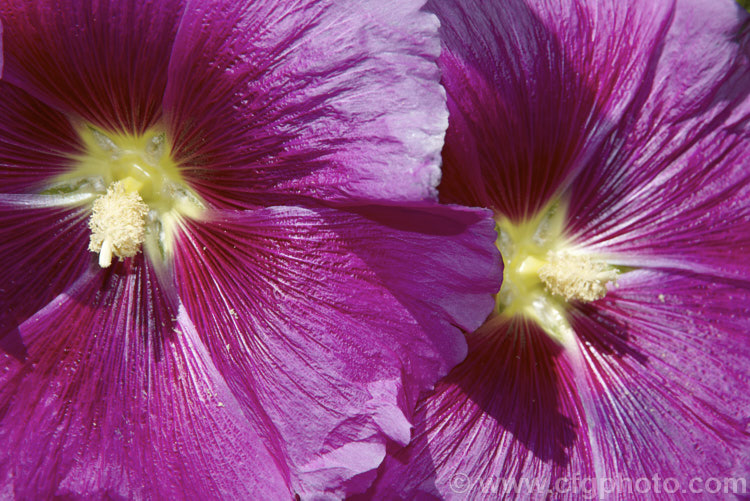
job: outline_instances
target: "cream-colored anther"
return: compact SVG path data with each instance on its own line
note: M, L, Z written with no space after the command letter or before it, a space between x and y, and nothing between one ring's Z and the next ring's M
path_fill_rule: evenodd
M547 261L539 270L538 274L548 292L562 297L567 301L574 299L586 302L590 302L603 298L607 292L607 284L611 282L616 283L618 271L604 262L585 255L580 255L565 253L549 253Z
M115 182L108 187L107 193L94 201L89 226L91 233L89 247L90 251L99 253L99 265L103 268L110 267L113 255L122 258L133 257L138 253L145 238L146 223L145 219L149 209L137 191L127 191L122 182Z

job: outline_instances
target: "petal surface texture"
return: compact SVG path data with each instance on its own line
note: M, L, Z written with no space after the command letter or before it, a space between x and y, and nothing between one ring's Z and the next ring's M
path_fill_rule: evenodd
M2 353L0 357L0 435L5 446L0 454L0 479L4 492L19 499L42 497L163 498L203 497L246 498L261 488L274 497L291 497L284 472L278 467L254 425L249 422L204 347L183 308L157 284L155 273L141 259L132 268L121 262L106 272L87 273L19 327L19 336L27 354L21 359Z
M90 254L87 250L89 235L86 223L88 215L87 211L62 197L38 195L0 195L0 248L0 261L4 266L3 281L0 290L0 340L70 286L91 264ZM29 232L27 228L44 228L44 232Z
M3 119L0 123L0 164L2 171L2 182L0 186L0 193L13 193L17 194L38 192L44 189L51 178L65 172L73 166L72 156L82 153L83 147L72 125L65 115L43 103L17 87L0 81L0 115Z
M444 178L439 188L441 198L452 203L493 208L499 216L521 222L556 201L565 206L565 235L575 248L603 256L622 273L603 298L586 303L571 300L565 311L572 336L563 342L556 342L531 320L498 314L469 336L469 357L418 404L413 443L405 449L393 444L369 496L378 499L711 499L746 494L750 477L750 407L748 358L750 354L750 269L746 258L750 236L750 69L747 13L731 1L621 2L572 0L487 2L456 0L427 3L440 19L444 46L440 61L451 114L444 152Z
M494 241L492 220L473 210L459 211L442 207L425 210L363 206L355 211L275 207L251 212L224 212L217 221L189 229L177 252L176 273L185 278L178 287L187 309L219 367L249 414L257 417L278 442L278 454L290 460L295 487L306 493L337 485L361 471L377 467L385 453L386 438L405 444L409 441L410 424L403 410L411 408L418 394L465 357L462 331L476 328L493 304L487 290L500 283L499 268L490 246L475 243ZM351 491L361 490L364 479L355 479L346 487ZM455 262L460 253L469 258Z
M423 9L424 0L172 0L139 2L132 0L0 1L3 44L0 87L0 261L5 269L0 286L0 443L0 499L295 499L336 499L368 489L390 441L408 444L417 398L466 357L465 333L478 328L490 312L503 275L491 210L439 205L440 152L448 123L445 93L440 84L438 18Z
M30 2L19 0L2 2L0 10L3 26L4 57L3 80L22 89L45 104L71 117L108 130L136 133L144 131L161 117L162 100L167 80L167 67L184 6L182 0L164 0L149 2L94 0L82 2L74 0L54 1L46 0Z
M418 200L434 198L439 177L440 151L448 116L434 61L439 53L435 16L419 11L423 1L367 0L321 1L255 1L199 0L188 5L169 68L169 82L165 98L168 125L175 139L178 160L189 165L185 172L201 195L218 206L240 208L273 205L295 204L306 198L340 201L356 200ZM238 59L237 45L246 48Z

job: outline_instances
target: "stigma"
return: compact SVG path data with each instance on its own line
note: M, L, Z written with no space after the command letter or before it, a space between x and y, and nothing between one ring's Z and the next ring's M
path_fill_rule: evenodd
M498 235L497 246L502 254L505 266L502 287L496 297L497 313L508 316L521 315L535 322L552 337L561 342L572 340L572 329L568 321L568 311L570 301L593 302L605 297L611 286L616 286L619 269L607 263L604 258L576 247L565 235L565 209L558 203L553 203L533 217L521 222L514 222L501 216L496 217Z
M590 256L565 253L557 253L549 252L547 262L539 269L539 277L544 284L547 291L552 294L562 297L567 301L574 300L585 302L591 302L603 298L607 292L607 284L611 283L616 284L618 274L618 270L608 265L602 260Z
M140 250L141 246L145 240L146 224L146 219L149 209L137 191L126 191L123 183L118 181L112 184L108 189L106 194L96 199L93 204L89 225L91 232L89 247L90 251L99 253L98 263L103 269L111 265L113 254L121 259L135 256Z
M89 251L98 253L99 267L108 268L116 256L121 260L134 257L143 249L155 261L162 261L172 254L177 231L184 218L199 218L205 209L204 204L183 179L178 165L172 160L169 142L165 133L152 129L140 135L117 133L109 134L91 126L82 126L78 129L86 152L74 159L74 168L54 180L44 192L63 196L84 193L92 196L87 200L93 200L89 222L90 236Z

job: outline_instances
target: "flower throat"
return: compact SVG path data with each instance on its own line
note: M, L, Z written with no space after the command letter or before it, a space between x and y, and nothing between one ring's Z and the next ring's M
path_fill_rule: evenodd
M166 135L152 128L142 135L118 134L106 134L89 125L79 129L86 152L76 159L76 168L58 177L45 193L66 194L88 193L94 197L89 225L91 232L89 250L99 254L98 262L101 267L109 267L114 256L123 259L135 256L144 245L151 254L164 258L172 253L172 243L181 217L198 218L205 206L183 180L177 165L172 159Z
M572 332L566 313L569 301L591 302L606 296L608 283L616 283L619 271L596 256L578 251L564 236L565 212L558 203L553 203L533 217L517 224L502 216L496 216L498 238L496 243L503 256L505 266L502 287L496 298L496 306L498 313L509 316L522 315L534 321L556 340L564 343L570 340Z

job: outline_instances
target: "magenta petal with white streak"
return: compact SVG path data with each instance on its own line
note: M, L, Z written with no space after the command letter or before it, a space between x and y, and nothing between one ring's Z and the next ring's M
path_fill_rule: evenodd
M640 83L635 101L607 143L582 171L565 195L570 201L570 234L581 244L598 252L616 255L619 263L634 266L661 266L744 280L750 278L750 261L736 257L750 252L750 172L746 165L750 154L750 40L747 36L748 15L732 1L698 0L679 0L671 26L664 40L660 58L652 64L650 78Z
M274 499L292 498L286 479L288 473L274 461L258 430L245 415L198 336L184 309L157 283L156 276L142 258L130 264L121 263L106 272L87 273L18 328L27 353L21 360L0 351L0 439L5 446L0 451L0 492L6 497L19 499L60 497L78 499L91 497L111 499L248 498L261 490Z
M14 333L18 326L68 287L93 264L91 254L87 249L89 241L89 232L87 227L88 211L80 205L72 204L71 198L42 195L12 195L0 194L0 262L3 266L2 279L0 283L0 344L5 336ZM85 197L79 197L79 202L85 201Z
M625 2L566 1L537 2L518 0L490 3L477 0L433 1L427 5L442 19L441 36L445 47L439 61L448 97L450 123L443 152L443 181L440 186L441 198L448 202L493 208L515 220L532 215L569 184L606 140L635 98L639 83L648 77L650 65L658 53L658 44L653 42L662 38L670 20L670 2L639 1L636 8Z
M188 311L215 361L250 417L261 423L278 448L275 452L289 461L294 488L304 495L329 489L333 495L365 489L372 478L365 476L346 480L376 467L384 457L386 438L406 445L410 432L409 413L418 395L466 355L462 331L476 328L493 301L488 291L499 284L499 262L491 244L495 237L492 221L482 211L433 208L360 207L355 211L291 208L219 213L210 223L189 225L177 248L175 272L180 279L178 288Z
M586 386L590 387L588 417L596 425L590 433L591 446L598 451L594 465L599 474L611 478L652 478L653 474L675 479L686 488L694 477L720 479L723 485L748 465L750 445L750 402L748 364L750 357L750 291L747 285L707 276L658 271L636 271L624 276L618 288L598 303L576 308L572 316L574 329L578 335ZM649 493L653 499L659 499L658 493ZM617 499L628 499L624 492Z

